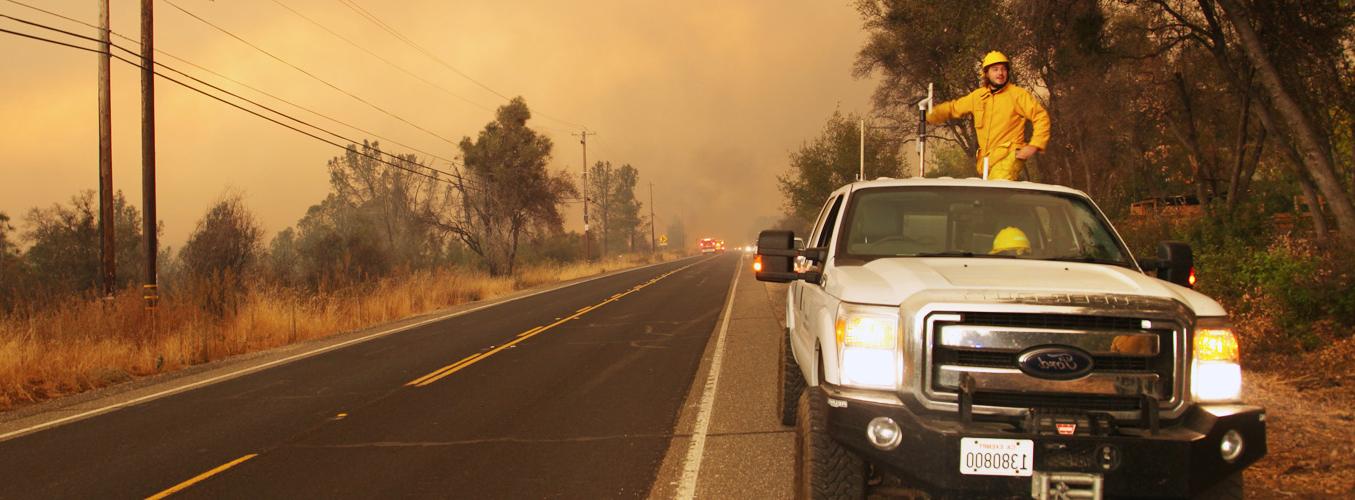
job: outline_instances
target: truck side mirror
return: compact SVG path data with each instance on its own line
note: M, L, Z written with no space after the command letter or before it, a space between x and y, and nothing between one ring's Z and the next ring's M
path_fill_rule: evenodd
M791 282L799 278L794 268L794 260L798 253L794 247L794 231L778 230L765 230L759 233L756 258L761 262L761 267L755 274L758 281L779 282Z
M1157 278L1187 287L1193 287L1194 282L1193 277L1194 272L1192 248L1187 243L1176 241L1164 241L1159 243L1157 251L1156 268Z
M792 231L778 230L766 230L759 233L756 258L760 265L755 272L756 278L761 281L778 282L788 282L803 279L811 283L819 283L821 276L820 272L799 272L795 266L797 258L804 257L821 261L826 257L826 249L820 248L798 249L796 239Z

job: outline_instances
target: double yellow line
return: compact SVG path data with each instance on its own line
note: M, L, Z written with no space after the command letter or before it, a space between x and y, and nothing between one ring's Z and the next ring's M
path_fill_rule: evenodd
M701 262L696 262L660 275L654 278L639 284L623 292L615 294L599 303L581 308L571 315L544 326L538 326L520 333L511 341L485 352L472 355L408 382L404 385L410 387L424 387L453 374L482 360L564 323L578 318L591 311L636 292L661 280L671 275L686 269Z
M527 339L568 321L575 319L610 302L614 302L625 296L651 285L666 277L686 269L707 259L702 260L665 273L596 304L582 308L570 316L558 320L548 325L535 327L519 334L514 340L483 353L474 354L407 383L406 386L421 387L426 386ZM235 459L149 497L148 500L160 500L180 492L242 463L258 456L256 452ZM347 416L341 412L340 417Z

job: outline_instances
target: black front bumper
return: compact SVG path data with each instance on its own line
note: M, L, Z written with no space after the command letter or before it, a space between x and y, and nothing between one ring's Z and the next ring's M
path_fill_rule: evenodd
M1030 496L1032 478L960 474L961 438L1031 439L1034 443L1034 470L1042 472L1077 472L1101 474L1105 497L1188 497L1196 495L1260 459L1266 452L1264 411L1261 407L1241 405L1193 406L1179 419L1163 423L1157 435L1138 429L1128 429L1116 435L1101 436L1085 435L1063 436L1052 433L1033 434L1020 431L1009 423L985 422L960 423L957 414L929 413L925 420L903 405L891 405L834 397L828 406L828 431L832 438L867 460L900 476L911 487L918 487L938 497ZM890 417L902 430L902 443L890 452L877 449L867 439L865 427L875 417ZM1231 463L1222 460L1219 441L1228 430L1236 430L1244 439L1243 453ZM819 388L811 388L812 397L827 398L828 394ZM1113 448L1114 460L1105 460L1106 447Z

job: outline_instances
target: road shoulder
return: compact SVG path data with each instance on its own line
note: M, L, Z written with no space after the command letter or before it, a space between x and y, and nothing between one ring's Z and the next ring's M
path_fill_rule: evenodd
M694 497L699 498L788 498L792 496L792 479L794 459L794 429L781 426L777 418L775 393L782 327L777 305L772 299L783 286L770 286L756 280L752 272L742 272L731 290L734 296L730 307L722 360L699 468L695 473ZM687 461L718 341L723 316L708 341L702 360L685 400L668 450L649 494L650 499L679 497ZM748 258L741 258L739 266L749 266Z

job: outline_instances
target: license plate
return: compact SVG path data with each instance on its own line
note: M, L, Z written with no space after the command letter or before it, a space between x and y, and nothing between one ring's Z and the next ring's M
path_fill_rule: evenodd
M959 466L961 474L972 475L1011 476L1031 476L1033 465L1033 441L1017 439L971 438L966 437L961 439L960 462Z

